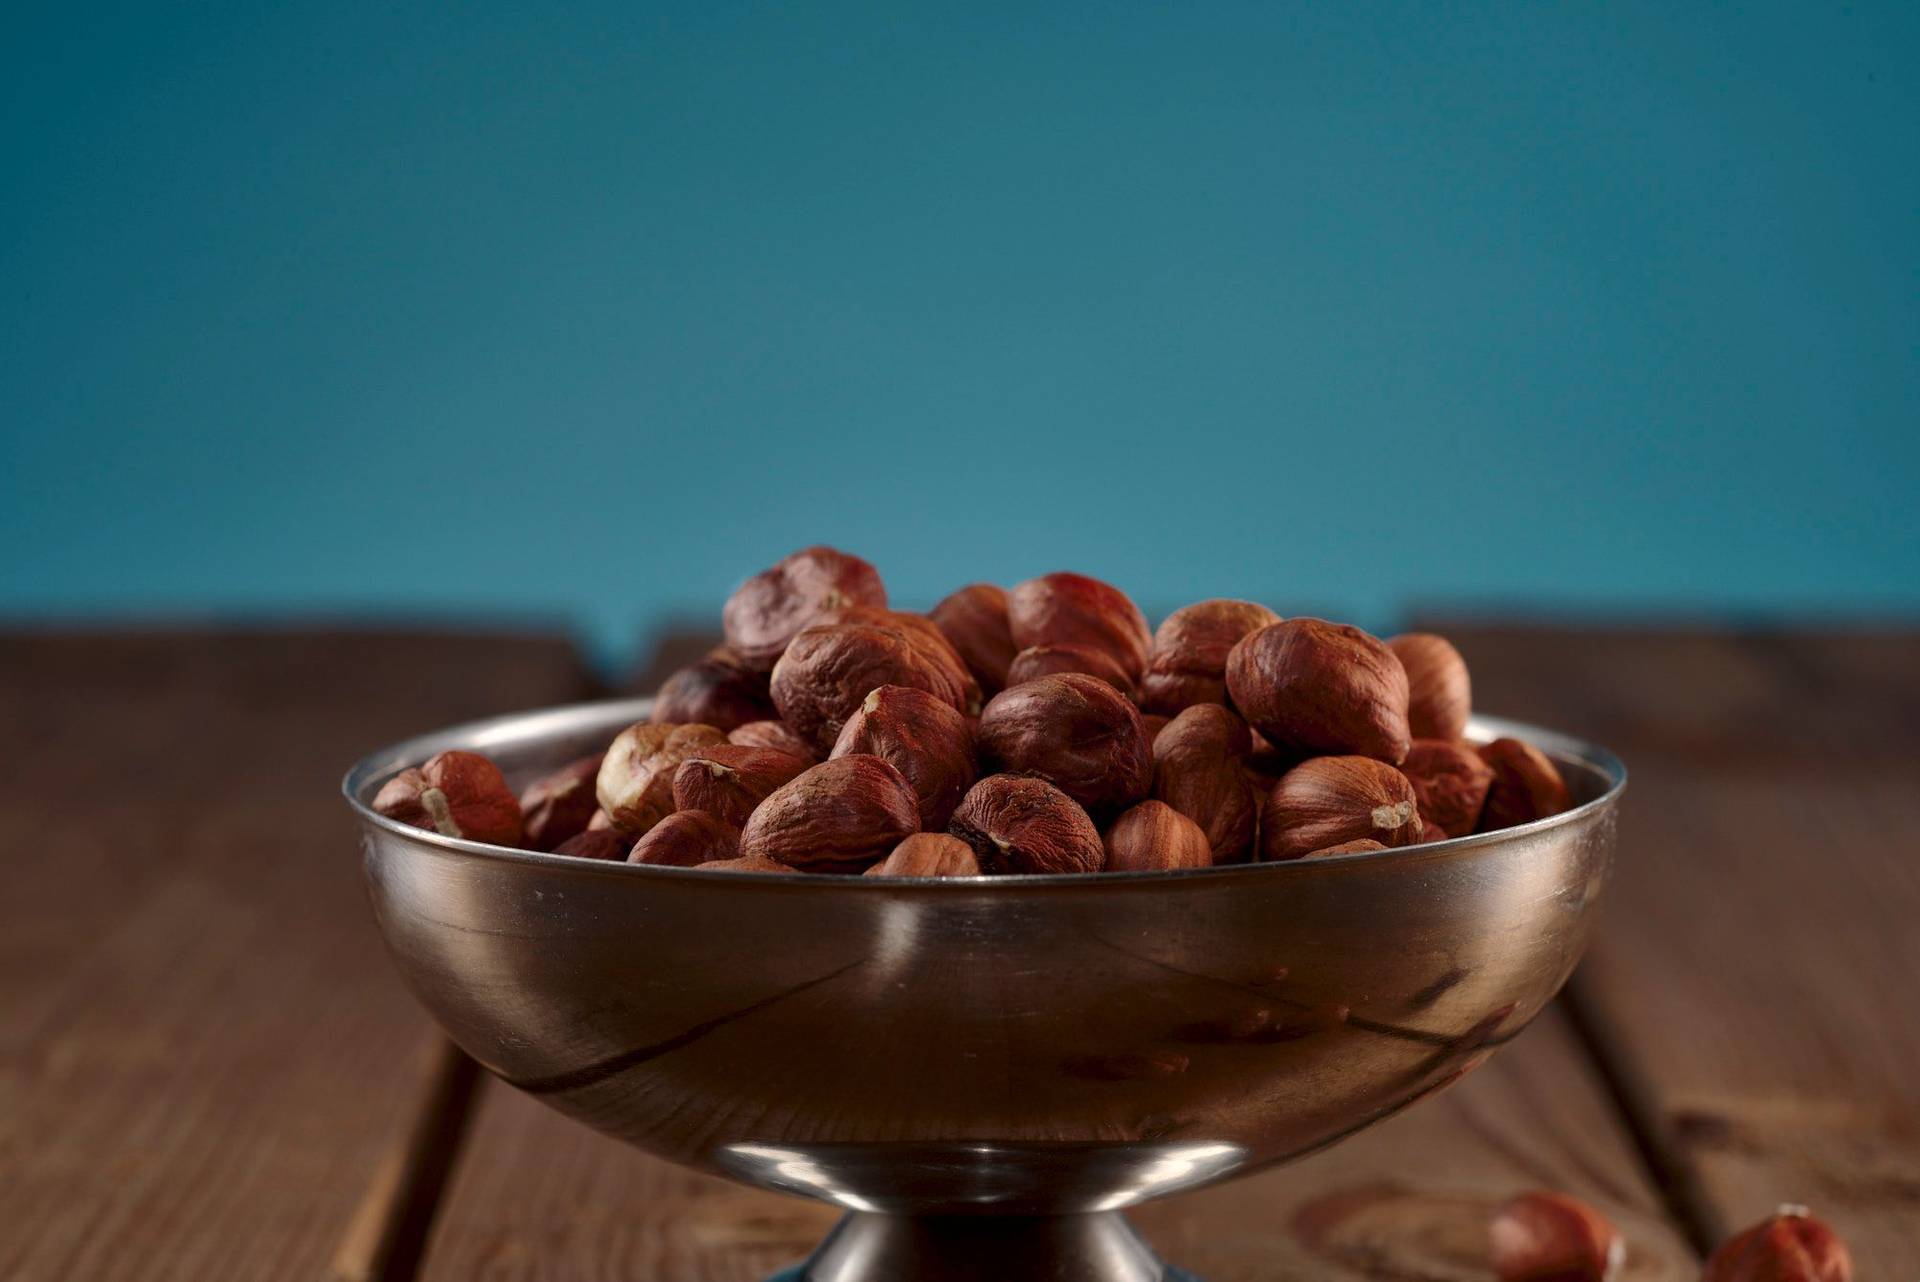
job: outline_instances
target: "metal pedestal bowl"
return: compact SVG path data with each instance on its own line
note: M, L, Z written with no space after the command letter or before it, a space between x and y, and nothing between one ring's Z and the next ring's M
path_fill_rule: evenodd
M377 922L407 981L455 1041L492 1073L584 1123L671 1161L846 1207L848 1216L792 1278L821 1282L913 1278L1176 1279L1124 1222L1120 1208L1310 1154L1449 1084L1516 1035L1561 986L1584 949L1610 869L1623 766L1607 751L1531 727L1481 717L1472 734L1522 736L1557 759L1578 804L1571 812L1518 828L1413 849L1187 872L922 881L726 873L602 863L490 847L395 824L366 806L389 775L448 747L488 753L516 784L603 744L648 710L642 699L512 715L417 738L372 755L349 772L344 788L362 823L365 874Z

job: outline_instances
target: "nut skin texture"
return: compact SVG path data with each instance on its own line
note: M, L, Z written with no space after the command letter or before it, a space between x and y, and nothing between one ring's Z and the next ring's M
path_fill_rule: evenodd
M530 850L554 851L565 841L585 831L598 808L594 785L604 754L580 757L534 782L521 795L519 802L523 817L523 845Z
M1258 603L1227 599L1212 599L1183 607L1167 617L1153 635L1149 665L1141 687L1141 703L1147 710L1171 716L1195 704L1227 702L1225 668L1228 655L1236 644L1252 631L1281 621L1280 616Z
M621 862L626 860L633 843L623 835L610 828L584 831L560 843L551 853L609 862Z
M885 684L926 690L958 710L965 710L966 695L943 666L927 657L923 645L901 628L876 623L850 622L812 626L795 637L773 671L772 696L784 722L823 755L829 753L845 723L871 691Z
M1229 654L1225 677L1236 709L1277 749L1316 753L1362 755L1395 764L1404 759L1412 741L1407 714L1409 690L1405 668L1384 644L1358 628L1299 617L1248 633Z
M1105 835L1106 871L1140 871L1197 868L1211 866L1212 854L1207 834L1194 821L1161 801L1147 800L1128 809L1115 820Z
M627 857L629 863L661 866L692 867L719 860L736 858L738 854L739 830L718 817L703 811L678 811L661 820L633 845Z
M1593 1208L1569 1196L1548 1192L1532 1192L1515 1197L1498 1207L1489 1223L1489 1256L1492 1269L1501 1282L1607 1282L1618 1275L1624 1262L1625 1245L1617 1229Z
M893 765L873 755L851 754L813 766L773 793L753 812L741 834L740 854L771 859L795 868L864 866L883 858L919 827L919 802L906 778Z
M1429 844L1449 840L1449 835L1437 825L1424 819L1419 844Z
M981 755L1013 773L1031 774L1048 781L1085 808L1120 808L1146 798L1152 782L1152 760L1140 715L1134 705L1110 685L1092 676L1070 673L1044 677L1005 689L984 708L978 732Z
M750 722L735 728L727 733L728 742L741 746L776 749L803 758L814 764L823 759L811 743L803 739L782 721L775 719Z
M775 716L766 672L750 670L730 651L720 647L693 664L673 672L660 687L649 719L658 723L705 724L727 732L743 724Z
M1385 644L1401 661L1409 682L1408 720L1414 738L1457 739L1464 737L1471 712L1471 684L1468 669L1458 650L1445 638L1433 633L1404 633L1387 640Z
M863 606L854 606L836 612L829 621L837 623L869 623L892 628L904 633L923 659L943 674L960 696L956 706L968 715L977 715L984 701L979 683L958 652L929 617L909 612Z
M1005 685L1009 687L1049 675L1061 673L1080 673L1102 679L1131 700L1136 697L1136 683L1106 652L1084 645L1059 644L1034 646L1020 651L1009 666Z
M1308 759L1281 777L1264 799L1260 817L1260 838L1263 859L1274 861L1296 859L1331 846L1369 838L1394 847L1418 843L1423 828L1412 786L1395 768L1365 756L1335 756Z
M1853 1272L1850 1251L1835 1232L1800 1206L1782 1206L1775 1214L1735 1235L1712 1253L1704 1267L1701 1282L1851 1282Z
M702 870L736 873L768 873L789 874L795 872L794 868L776 861L757 856L742 856L734 858L712 861L699 865Z
M954 814L948 831L972 847L984 874L1033 874L1097 872L1105 865L1105 852L1101 837L1085 810L1073 799L1042 779L1002 774L982 779L969 791Z
M1156 744L1160 733L1171 722L1172 718L1160 714L1142 713L1142 719L1144 732L1147 736L1150 749Z
M1518 739L1500 738L1479 747L1478 754L1494 773L1476 829L1481 832L1493 831L1557 814L1571 808L1571 796L1555 764L1535 747Z
M1197 704L1179 714L1153 742L1154 772L1152 796L1199 825L1208 839L1212 864L1243 863L1251 853L1258 811L1256 790L1240 763L1251 743L1246 725L1230 710L1216 704Z
M505 846L519 846L523 837L520 805L495 763L480 754L450 749L435 756L419 767L404 770L381 787L371 806L375 811L391 819L446 836Z
M1041 645L1078 644L1106 652L1135 683L1145 673L1152 640L1144 615L1122 591L1097 579L1060 571L1023 582L1009 592L1008 609L1011 634L1019 650Z
M923 832L907 837L881 862L868 869L864 875L871 877L964 877L981 875L980 866L972 848L958 838L944 832Z
M607 812L615 828L636 839L673 811L672 781L675 770L686 757L702 749L726 742L723 732L706 725L680 725L648 722L636 724L618 735L608 749L597 778L596 791L601 808Z
M895 686L882 686L870 692L844 726L833 747L831 758L868 753L889 762L907 779L918 799L921 830L935 834L944 828L977 775L972 725L960 712L925 691Z
M1008 616L1008 596L1005 590L994 584L976 583L959 589L936 604L928 614L976 678L986 697L999 692L1006 685L1007 669L1019 648L1013 642Z
M1385 850L1389 848L1378 841L1370 839L1360 839L1330 846L1309 852L1304 858L1313 858L1358 853L1371 853Z
M1413 786L1420 814L1426 823L1437 826L1445 837L1460 837L1474 832L1495 773L1469 744L1452 740L1416 739L1400 769Z
M822 545L799 550L742 584L725 603L722 619L727 645L747 667L770 672L792 639L802 630L851 605L886 607L887 593L876 569L863 559Z
M752 812L766 797L810 767L812 761L779 750L724 743L703 748L681 761L672 774L671 792L676 811L706 812L736 828L743 826Z

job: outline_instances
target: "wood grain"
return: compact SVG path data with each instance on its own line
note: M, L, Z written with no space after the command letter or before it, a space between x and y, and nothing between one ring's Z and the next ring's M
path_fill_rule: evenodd
M1920 886L1920 636L1873 629L1820 635L1612 632L1447 626L1473 666L1477 705L1601 739L1625 757L1633 776L1621 826L1621 865L1602 934L1571 989L1600 1053L1699 1237L1716 1240L1786 1201L1807 1203L1845 1235L1865 1279L1920 1275Z
M208 635L17 634L0 640L0 840L8 886L0 901L0 1112L0 1277L35 1282L323 1277L384 1156L408 1134L434 1036L387 962L364 907L352 822L336 791L346 765L383 742L457 719L575 697L582 687L572 648L556 638L261 632Z

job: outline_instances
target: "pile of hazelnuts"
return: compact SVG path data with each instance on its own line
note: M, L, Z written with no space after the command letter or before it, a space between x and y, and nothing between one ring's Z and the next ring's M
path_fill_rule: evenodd
M878 571L864 559L826 547L808 547L744 582L723 609L725 645L663 682L647 721L623 729L603 754L574 761L515 796L498 769L479 754L449 751L388 781L373 804L384 815L452 836L589 858L726 870L928 877L1181 869L1383 850L1509 827L1567 810L1570 794L1552 760L1520 739L1466 742L1471 687L1463 658L1443 637L1415 632L1382 641L1353 626L1279 615L1251 601L1212 599L1178 609L1154 630L1123 591L1078 573L1049 573L1009 589L973 583L920 614L891 609Z

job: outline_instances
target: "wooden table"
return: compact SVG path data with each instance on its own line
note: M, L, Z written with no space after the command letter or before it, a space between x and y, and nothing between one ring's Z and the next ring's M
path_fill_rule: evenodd
M176 1279L755 1279L801 1255L834 1217L827 1209L677 1171L598 1137L479 1075L440 1041L388 964L364 910L351 823L334 790L344 765L378 743L469 716L585 696L593 686L570 646L557 638L324 631L125 635L15 632L0 639L0 851L0 1279ZM1631 764L1620 870L1600 939L1565 998L1508 1050L1450 1092L1305 1163L1141 1208L1136 1222L1167 1255L1213 1279L1482 1279L1481 1228L1489 1205L1525 1187L1559 1187L1601 1204L1630 1234L1630 1278L1693 1278L1701 1245L1787 1199L1811 1203L1852 1241L1862 1279L1920 1275L1920 635L1891 633L1756 634L1558 630L1454 623L1484 707L1605 741Z

